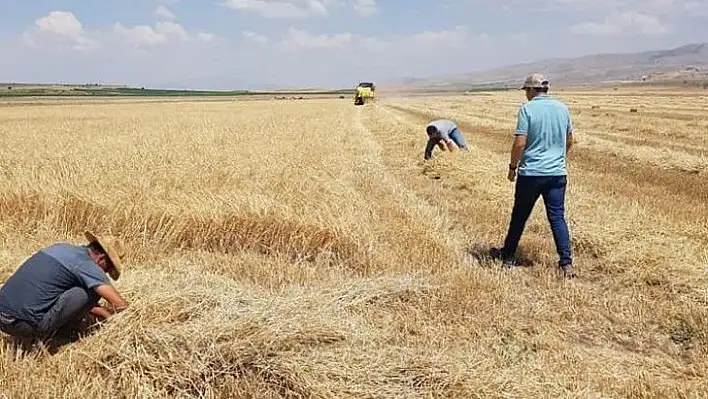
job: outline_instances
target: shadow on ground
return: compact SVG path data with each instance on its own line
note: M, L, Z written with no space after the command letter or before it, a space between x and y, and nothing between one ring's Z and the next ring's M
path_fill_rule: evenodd
M492 267L498 263L500 267L502 262L491 257L491 251L492 247L488 245L474 244L467 249L467 254L484 266L488 267ZM520 267L533 267L537 262L531 256L520 247L519 247L516 253L516 264Z
M15 337L0 333L3 337L0 340L0 344L4 346L7 353L19 358L29 355L34 355L44 350L51 355L57 354L61 348L92 335L96 333L100 326L94 317L89 315L80 321L66 328L61 329L53 336L43 341Z

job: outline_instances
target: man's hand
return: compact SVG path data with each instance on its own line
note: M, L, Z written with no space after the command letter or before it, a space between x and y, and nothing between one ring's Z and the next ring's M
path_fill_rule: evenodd
M450 152L452 152L457 149L457 145L455 144L453 140L449 139L446 142L446 144Z
M96 306L95 306L90 310L90 314L101 319L105 319L109 318L112 314L112 313L99 305Z
M516 178L517 172L516 174L516 169L509 169L508 173L508 177L507 177L510 182L514 182Z
M443 142L442 141L438 141L437 145L442 151L446 151L447 149L447 148Z
M98 294L108 302L116 313L121 311L127 308L128 304L112 286L108 284L103 284L95 288L96 293Z

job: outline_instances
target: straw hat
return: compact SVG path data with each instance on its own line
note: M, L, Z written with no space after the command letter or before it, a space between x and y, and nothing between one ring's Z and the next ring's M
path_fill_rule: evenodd
M125 245L121 239L112 235L104 235L98 236L87 230L84 234L86 238L89 242L97 242L104 250L106 252L114 267L108 273L113 280L118 280L120 276L122 265L122 261L126 255Z

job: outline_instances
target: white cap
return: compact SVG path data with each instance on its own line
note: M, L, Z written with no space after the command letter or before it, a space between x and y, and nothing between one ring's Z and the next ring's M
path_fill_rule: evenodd
M543 75L538 73L533 74L528 76L525 81L523 87L520 89L533 88L544 88L549 86L549 82Z

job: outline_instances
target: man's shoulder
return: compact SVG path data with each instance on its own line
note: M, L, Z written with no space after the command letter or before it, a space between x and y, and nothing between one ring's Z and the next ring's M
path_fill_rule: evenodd
M57 243L45 249L44 251L73 273L77 273L81 275L87 275L104 283L108 283L105 273L100 268L89 254L87 247L81 245L77 245L66 243Z
M549 96L549 97L540 98L536 101L530 101L522 106L525 112L532 112L538 110L544 112L548 112L548 110L552 110L558 112L569 113L569 108L566 103L561 100L554 98Z
M69 243L65 242L57 242L47 246L42 249L43 252L50 254L73 254L77 253L82 250L82 246Z
M81 248L82 246L61 241L51 244L46 246L45 248L64 249L72 249Z
M447 125L451 124L454 125L455 123L454 121L447 119L436 119L429 122L429 125Z
M561 108L566 111L570 110L569 109L568 105L562 100L561 99L553 98L551 100L554 104L560 108Z
M59 242L42 249L42 252L56 259L60 263L65 266L72 266L76 264L84 262L91 259L86 248L82 246L63 242Z
M552 96L548 96L546 100L547 104L560 108L564 110L568 110L568 107L566 103L562 100L558 98Z
M447 129L450 131L453 129L457 127L457 125L455 121L448 119L440 119L439 122L440 126Z

